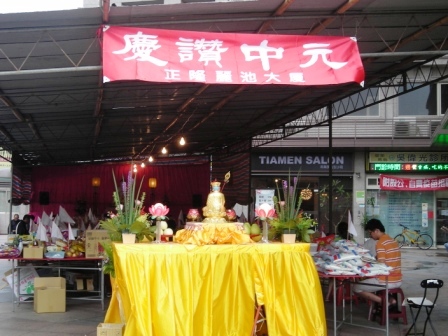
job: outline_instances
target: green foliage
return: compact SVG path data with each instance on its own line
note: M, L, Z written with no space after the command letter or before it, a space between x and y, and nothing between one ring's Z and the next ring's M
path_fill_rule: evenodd
M113 256L112 243L110 242L100 242L103 247L107 257L104 261L103 271L105 274L109 274L113 277L115 277L114 261Z
M130 171L128 175L128 181L121 184L121 190L117 183L114 172L112 170L115 189L113 196L117 214L110 214L110 218L106 220L100 221L100 225L103 229L107 230L112 241L122 241L122 233L135 233L139 242L145 237L149 240L153 240L153 234L150 230L151 223L147 219L147 215L142 213L142 208L146 194L143 192L139 200L139 195L144 178L142 178L137 194L135 193L136 187L136 176Z
M299 188L300 170L295 177L291 178L291 172L289 172L287 180L281 180L281 186L276 185L278 197L274 195L274 204L277 215L277 217L270 221L271 228L270 236L277 236L281 234L286 230L289 232L296 232L299 241L306 242L310 242L310 235L315 233L311 228L318 224L308 215L301 212L301 205L303 200Z
M300 213L295 219L291 219L286 222L283 222L277 219L275 219L270 222L272 229L269 236L273 237L278 236L285 232L296 232L298 240L302 242L311 242L311 237L315 232L314 228L318 223L307 214Z
M137 193L135 193L135 178L130 171L127 183L123 181L119 189L114 173L113 176L115 187L115 191L113 197L116 208L117 214L109 213L110 217L106 220L100 221L101 228L108 231L109 236L112 242L122 242L122 233L132 233L136 234L137 239L140 243L145 237L150 241L154 240L154 233L150 231L151 223L147 218L147 214L142 213L142 208L145 197L145 193L143 193L139 200L139 196L143 180L141 182ZM107 257L104 266L105 273L115 277L115 273L113 261L113 256L112 243L102 243Z

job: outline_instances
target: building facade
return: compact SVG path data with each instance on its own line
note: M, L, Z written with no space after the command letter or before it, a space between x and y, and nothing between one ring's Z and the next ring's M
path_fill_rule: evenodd
M357 241L362 243L365 235L363 225L370 218L379 218L386 227L386 231L393 237L402 231L400 224L431 235L434 239L434 244L443 245L448 239L440 228L448 223L448 186L437 187L428 182L437 180L439 185L444 183L443 177L448 175L448 157L445 145L434 140L435 132L445 125L445 113L448 107L448 82L440 81L397 96L396 91L387 99L388 90L380 86L369 93L363 103L365 107L333 121L330 130L329 125L311 128L281 140L270 143L254 150L257 158L282 157L291 152L312 157L332 153L333 157L332 177L352 195L350 208L355 226L358 233ZM304 181L311 181L317 197L314 208L310 210L323 225L326 232L333 232L339 220L347 221L347 211L342 219L336 214L330 223L325 213L327 210L319 200L329 175L329 168L304 168L304 162L296 161L295 170L301 169ZM252 162L252 191L270 187L268 183L263 184L263 179L269 181L270 176L281 175L282 169L259 171ZM385 186L380 184L380 176L391 176L412 184L430 184L426 187L409 189L385 190ZM340 171L337 157L342 152L349 163ZM279 163L291 168L286 158ZM341 100L340 104L350 104L348 97L346 102ZM376 104L370 104L377 99L382 102ZM334 201L337 205L337 195L333 195Z

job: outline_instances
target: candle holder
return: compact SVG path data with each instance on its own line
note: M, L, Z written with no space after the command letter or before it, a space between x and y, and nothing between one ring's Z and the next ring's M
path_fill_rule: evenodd
M162 243L161 235L162 236L161 220L156 220L156 232L155 230L156 235L155 238L154 243Z
M268 236L268 232L269 228L268 223L266 220L262 220L262 237L261 242L264 243L269 243Z

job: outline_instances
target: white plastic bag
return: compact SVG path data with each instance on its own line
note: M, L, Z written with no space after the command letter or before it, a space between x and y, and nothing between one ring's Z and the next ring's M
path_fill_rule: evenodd
M34 278L39 276L38 274L32 265L20 269L20 294L29 295L34 295ZM14 293L17 299L18 297L18 291L19 287L18 280L18 269L16 269L14 273ZM11 288L12 288L12 270L9 270L4 274L5 278ZM24 301L27 297L21 297L19 301Z

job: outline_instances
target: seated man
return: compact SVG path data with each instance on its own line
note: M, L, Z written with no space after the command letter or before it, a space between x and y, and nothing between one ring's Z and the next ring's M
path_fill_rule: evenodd
M18 214L14 214L14 218L11 220L10 225L8 229L8 233L10 234L14 234L16 233L16 229L17 225L20 221L19 216Z
M16 233L19 235L29 235L30 233L30 226L31 216L29 215L24 215L23 219L17 224L16 229Z
M369 232L372 239L377 240L376 249L376 258L378 262L384 263L388 266L392 267L388 277L388 285L389 289L401 287L402 282L401 267L401 253L398 244L395 240L385 233L385 229L382 223L377 219L370 219L364 228ZM379 287L366 285L367 284L386 285L386 276L377 276L379 277L365 279L354 286L354 292L358 295L364 298L380 304L382 303L381 297L375 294L376 291L381 290ZM389 307L396 305L396 300L392 298L389 298Z

